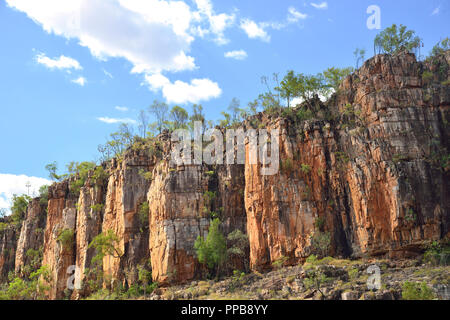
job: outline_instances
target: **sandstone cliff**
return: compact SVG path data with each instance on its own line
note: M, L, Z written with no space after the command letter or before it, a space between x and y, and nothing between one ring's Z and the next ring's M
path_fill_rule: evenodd
M188 281L200 277L205 270L195 256L194 243L197 237L207 235L212 213L220 216L224 235L238 229L248 234L250 247L247 258L253 270L271 269L273 263L281 260L287 265L298 264L311 254L311 241L318 232L328 232L331 238L330 255L348 257L375 256L385 255L394 258L418 254L426 243L449 236L450 217L449 166L449 121L450 91L448 87L450 56L449 52L430 64L416 61L414 55L404 53L396 56L379 55L369 60L357 71L345 79L337 93L325 104L315 101L315 118L306 120L295 117L296 109L283 117L262 113L242 123L245 129L255 127L255 121L270 131L280 129L280 171L272 176L260 175L260 165L250 164L248 157L243 165L196 165L174 166L170 161L171 144L167 133L160 135L157 143L150 148L130 148L122 157L104 165L109 177L101 181L95 180L91 174L77 195L71 191L71 179L52 185L49 189L48 207L41 206L38 198L32 201L20 231L10 228L0 231L0 280L5 281L9 271L20 273L29 262L26 250L43 248L43 264L50 268L52 276L49 298L58 299L71 294L74 299L89 294L85 286L72 292L66 290L71 266L78 266L83 283L88 279L96 249L87 247L94 237L111 229L119 238L121 256L106 256L103 260L104 286L131 285L137 281L139 267L151 268L153 280L163 284ZM235 268L242 269L246 261L232 261ZM423 77L424 72L432 72L433 78Z

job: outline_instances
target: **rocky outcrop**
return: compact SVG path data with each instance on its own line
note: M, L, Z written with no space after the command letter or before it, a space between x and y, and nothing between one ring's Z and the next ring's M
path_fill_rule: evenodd
M326 119L301 122L277 120L269 124L268 128L278 128L282 133L280 138L282 171L274 176L266 177L259 175L257 165L246 165L246 194L247 226L251 247L251 260L253 268L259 269L269 267L271 263L283 256L288 257L290 262L300 261L310 253L310 236L315 232L315 220L323 218L325 231L331 232L333 254L360 256L388 254L392 257L403 257L420 251L426 241L441 239L448 235L450 210L448 160L448 128L450 92L445 84L435 83L426 87L421 78L427 66L417 61L413 55L403 54L396 56L380 55L366 62L362 68L345 80L336 96L330 101L328 107L334 113ZM448 69L448 54L444 62Z
M6 218L7 219L0 219L0 225L3 229L0 229L0 283L7 281L9 272L14 270L15 260L15 255L17 244L18 231L16 227L7 223L10 221Z
M46 213L47 207L45 201L43 204L40 198L33 198L28 207L27 213L22 225L16 251L15 260L15 273L23 276L26 266L33 264L40 264L43 252L44 232L46 221Z
M145 173L151 171L153 160L142 150L127 153L121 163L113 160L107 188L104 216L101 231L105 233L111 230L119 237L120 243L117 248L122 256L105 256L103 263L103 267L105 274L110 275L114 278L122 281L124 285L136 282L138 278L138 265L144 265L148 264L149 254L148 245L149 241L148 216L148 212L144 212L140 209L145 202L150 182L145 176Z
M75 246L74 239L77 213L76 204L76 197L70 192L70 184L71 180L67 180L60 183L55 184L49 187L49 194L48 211L45 231L44 236L43 265L48 267L51 275L50 289L47 296L51 299L62 299L67 293L67 280L71 274L69 268L75 264Z
M95 280L89 271L94 268L92 260L96 253L93 247L89 248L89 245L95 237L101 233L103 217L103 206L105 198L105 189L104 182L96 183L91 175L86 182L84 187L81 188L77 206L75 248L76 255L75 258L75 265L79 268L78 273L80 283L82 284L89 280ZM82 286L76 289L72 295L76 298L86 296L90 293L89 288Z
M368 256L407 257L421 251L426 243L449 237L450 216L449 177L449 121L450 91L448 87L450 51L428 62L418 62L412 54L403 53L395 56L379 55L367 61L360 69L345 79L337 93L325 104L316 99L306 106L315 114L309 121L298 116L299 107L284 111L283 116L263 112L243 122L244 129L263 128L271 132L280 131L280 169L275 175L260 175L261 164L250 164L248 140L246 146L246 164L214 165L197 164L176 166L170 162L171 142L167 131L149 145L143 140L129 148L121 157L102 165L107 177L99 181L91 171L79 193L70 188L77 176L50 186L47 210L35 198L30 204L19 235L19 228L6 223L0 232L0 280L5 281L9 271L15 270L19 275L30 262L26 252L43 248L43 264L50 269L52 277L49 298L58 299L70 294L72 298L80 298L90 293L86 285L73 292L66 290L75 265L83 283L90 279L87 271L93 268L92 260L97 251L89 245L97 235L111 231L119 238L116 256L104 256L102 267L106 287L121 285L126 287L138 281L138 268L151 268L153 280L163 284L189 281L204 275L205 267L198 262L194 248L195 239L207 236L211 218L220 216L222 233L226 235L237 229L248 234L250 248L244 257L230 259L224 272L246 269L248 259L253 270L271 269L274 263L298 264L316 250L313 241L317 235L329 235L331 244L326 253L335 256L355 257Z

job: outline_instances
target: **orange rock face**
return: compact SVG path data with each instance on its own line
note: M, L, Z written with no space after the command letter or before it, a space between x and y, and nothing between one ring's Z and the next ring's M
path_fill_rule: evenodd
M75 206L76 200L69 194L69 181L64 182L53 185L49 187L49 198L47 220L44 236L43 265L48 267L51 273L51 279L49 295L49 299L60 299L64 297L64 291L67 287L67 281L70 275L68 272L70 266L74 265L75 259L75 247L73 241L69 241L64 244L59 238L62 232L66 230L75 234L76 218L77 211Z
M21 275L24 267L30 264L32 257L26 254L29 249L33 250L39 254L43 253L42 250L44 238L44 230L46 222L46 214L45 209L46 206L40 203L40 198L34 198L29 205L25 219L22 224L15 257L15 273ZM41 251L41 253L37 252Z
M152 167L152 161L143 153L135 152L126 155L121 165L114 163L112 168L107 187L104 214L102 225L102 232L106 232L111 229L120 239L120 243L117 249L122 253L122 257L105 256L103 263L103 269L105 273L113 278L119 279L123 284L132 284L137 281L138 277L137 266L148 263L149 254L148 245L148 216L140 216L139 210L141 205L146 201L146 194L150 183L140 172L139 170L150 171Z
M247 226L251 247L251 262L254 269L263 269L284 255L292 262L299 261L311 252L308 237L314 230L314 221L319 217L325 219L325 230L331 233L332 244L331 253L335 254L360 256L364 254L375 255L388 254L392 257L404 256L419 251L422 244L427 241L440 239L448 235L450 207L448 165L444 166L436 158L448 155L448 126L450 94L448 87L436 83L432 88L422 85L421 70L428 67L417 62L413 55L404 54L399 56L380 55L366 62L360 70L344 81L335 99L331 100L329 108L335 111L335 118L340 116L339 122L310 120L302 123L292 121L276 121L268 125L269 129L279 128L283 133L280 138L282 169L278 175L267 177L259 175L258 167L247 163L245 173ZM442 63L448 65L449 53Z
M0 283L8 281L8 273L12 270L14 270L15 260L15 255L17 244L17 229L14 227L7 227L0 231ZM0 222L4 223L7 222L7 219L0 219Z
M59 299L67 294L68 267L75 265L79 268L82 282L86 281L84 271L91 268L95 249L87 247L96 235L111 230L118 236L120 257L106 256L103 261L106 288L119 283L126 287L138 281L138 267L151 265L153 280L164 284L188 281L203 276L205 268L197 259L193 244L198 236L207 237L211 216L220 216L222 233L226 235L237 229L248 234L249 250L244 257L230 259L223 271L246 268L248 259L253 270L270 269L275 261L292 264L301 262L313 252L312 237L319 232L329 233L331 244L326 253L335 256L385 255L392 258L414 255L428 242L450 236L449 148L450 92L447 82L449 78L450 52L431 63L417 62L412 54L400 54L395 56L379 55L369 60L355 73L344 80L339 90L325 105L317 100L311 102L316 116L309 120L298 119L296 108L281 118L262 113L244 122L245 129L254 128L253 119L269 131L279 129L280 169L275 175L265 176L260 173L261 165L250 164L249 158L241 165L189 165L176 167L170 164L170 139L166 132L159 136L158 149L155 153L133 148L126 151L120 161L115 159L105 166L109 176L103 183L93 184L91 173L77 197L69 191L70 179L50 186L47 214L37 198L31 202L21 229L9 225L0 232L0 282L6 281L8 272L14 270L19 274L30 261L26 255L27 250L43 248L43 264L48 266L52 275L50 298ZM65 246L59 238L63 231L73 231L73 243ZM72 298L80 298L90 293L83 288L71 293ZM421 77L424 71L432 72L432 79ZM140 209L147 200L149 212Z

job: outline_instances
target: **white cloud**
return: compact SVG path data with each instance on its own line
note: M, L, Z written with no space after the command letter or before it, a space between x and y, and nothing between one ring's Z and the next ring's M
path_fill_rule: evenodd
M99 0L74 0L70 1L50 0L31 1L15 0L5 0L9 6L25 13L47 32L77 41L80 45L89 49L92 55L103 61L112 58L124 58L132 64L131 72L141 74L147 77L165 72L175 72L193 70L197 68L194 57L190 55L191 44L196 37L205 37L209 35L218 44L224 44L229 41L225 35L225 31L235 23L235 13L230 14L215 12L211 0L194 0L192 7L183 1L153 0L111 0L107 1ZM197 79L189 84L179 82L163 87L167 91L175 85L181 86L185 90L194 90L189 94L183 91L183 96L190 100L202 99L217 95L219 88L215 83L207 79ZM207 85L215 91L211 94L199 94L198 89ZM82 85L86 82L79 79L77 83ZM105 75L111 75L104 71Z
M115 109L122 112L126 112L130 109L127 107L126 107L116 106Z
M52 59L48 57L43 53L41 53L36 56L36 59L37 63L41 64L51 69L58 69L62 70L64 69L71 70L69 69L81 70L82 68L78 61L72 58L62 55L58 58L54 58Z
M57 0L25 1L19 0L7 0L8 5L18 10L26 13L29 17L42 26L45 31L71 39L77 39L80 45L88 48L95 57L104 60L111 58L124 58L131 62L135 72L158 72L162 70L174 71L189 70L195 68L194 59L186 54L194 37L188 34L188 27L192 18L192 14L189 8L185 3L178 1L165 1L151 0L147 1L133 0L114 0L110 1L94 0L74 0L69 2Z
M81 76L79 77L78 78L71 81L72 82L81 86L84 86L85 85L87 81L86 78L85 78Z
M176 103L180 104L189 103L197 103L219 97L221 95L222 91L217 83L207 79L193 79L188 83L178 80L173 83L167 78L160 74L156 74L152 75L146 75L145 79L151 90L162 90L162 93L168 103Z
M265 22L257 23L250 19L241 19L240 28L245 31L248 37L252 39L259 39L266 42L270 42L271 38L266 29L270 28L276 30L280 30L292 24L298 23L301 20L307 19L308 15L300 12L293 7L289 7L287 16L285 21L279 22Z
M200 21L203 19L207 21L209 25L209 29L205 29L201 26L199 26L195 29L192 30L201 37L203 37L207 34L212 34L215 36L214 41L220 45L226 44L230 41L223 35L225 30L233 25L235 20L235 15L222 13L217 15L213 9L212 4L210 0L195 0L196 6L197 4L198 11L193 14L195 20Z
M304 14L298 11L293 7L289 7L288 12L288 16L287 18L288 22L293 23L295 23L299 21L299 20L303 20L307 18L309 16L306 14Z
M102 69L103 73L108 77L112 79L114 78L113 75L104 69Z
M241 29L243 29L249 38L254 39L259 39L263 41L268 42L270 41L270 37L266 31L264 30L264 26L260 24L259 25L255 22L249 19L242 19L240 25Z
M26 185L29 183L30 184L29 193L30 196L38 196L39 188L43 185L48 185L52 184L52 181L42 178L23 175L4 174L0 173L0 208L9 209L11 205L11 201L14 194L19 195L28 194L28 189Z
M323 94L319 94L319 98L322 102L326 102L333 94L335 91L332 87L328 92ZM298 98L295 98L290 101L290 105L293 107L299 105L304 102L304 99L300 97L296 97Z
M246 59L248 55L247 55L246 51L242 50L237 50L233 51L225 52L224 56L227 58L230 58L238 60L242 60Z
M438 7L434 9L431 15L433 16L434 15L438 15L440 12L440 6L438 6Z
M323 10L328 8L328 4L327 2L323 2L321 3L310 3L314 8Z
M118 118L102 117L98 117L97 120L108 124L125 123L135 124L136 122L137 121L129 118Z

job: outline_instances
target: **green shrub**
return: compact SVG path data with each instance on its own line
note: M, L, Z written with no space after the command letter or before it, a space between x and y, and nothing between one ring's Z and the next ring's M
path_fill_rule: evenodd
M281 161L281 169L284 173L288 174L292 171L293 167L293 163L291 159L287 158L287 159Z
M359 274L359 272L358 268L353 268L348 271L349 278L353 280L357 278Z
M2 232L7 229L8 225L7 223L0 222L0 232Z
M428 248L424 254L424 262L429 263L433 265L449 265L450 259L450 246L447 245L449 244L440 244L439 242L435 241L429 245Z
M30 197L26 195L16 196L18 195L13 195L11 210L11 214L10 217L12 222L16 227L20 227L20 226L26 215L27 210L29 202L32 201Z
M44 185L39 188L39 201L41 205L48 205L48 185Z
M203 239L200 235L195 242L194 246L199 262L207 265L210 270L216 268L216 275L219 276L219 270L220 266L224 263L226 256L226 240L219 228L221 221L217 218L211 221L211 222L206 240Z
M325 224L325 219L322 217L317 217L315 220L314 225L316 230L321 231L322 231Z
M309 109L308 109L305 107L301 107L297 112L297 119L300 121L304 121L312 119L314 117L314 113Z
M350 157L344 152L342 152L338 151L340 152L335 152L336 160L342 163L348 163L350 161Z
M139 207L138 215L139 217L140 223L143 225L147 225L149 221L149 205L148 201L144 201Z
M74 243L74 230L70 229L63 229L59 234L57 240L58 241L61 243L62 247L66 250L70 250L72 247Z
M233 270L233 274L231 278L230 286L229 287L229 291L233 292L234 291L239 287L240 287L244 284L245 280L245 273L238 270Z
M313 253L323 258L326 257L330 248L331 240L331 234L328 232L323 232L317 231L312 234L311 239L311 249Z
M91 162L82 162L80 163L76 162L72 162L67 165L67 169L70 177L75 177L75 180L71 182L70 186L70 190L73 195L79 195L81 189L84 185L88 177L89 172L96 169L95 163ZM100 180L101 171L104 169L98 169L99 171L97 174ZM94 173L95 176L95 170Z
M95 204L89 207L93 210L93 211L98 213L102 211L104 207L104 204Z
M286 262L287 262L289 258L285 256L281 256L281 257L272 262L272 267L275 269L279 269L283 267Z
M153 176L152 177L152 173L151 171L147 171L143 169L140 169L138 173L141 176L145 179L149 181L152 180Z
M417 216L412 208L410 208L406 211L405 216L406 221L411 222L415 222L417 218Z
M309 174L311 171L311 166L307 164L301 164L301 169L304 174Z
M405 300L431 300L435 298L435 294L434 294L432 289L427 285L425 281L421 283L414 283L407 281L402 285L402 298Z
M108 178L108 174L104 169L102 166L97 166L94 170L92 177L92 178L97 185L101 184L102 183Z
M432 72L428 71L424 71L422 75L422 80L423 82L428 84L429 83L432 81L434 76Z

